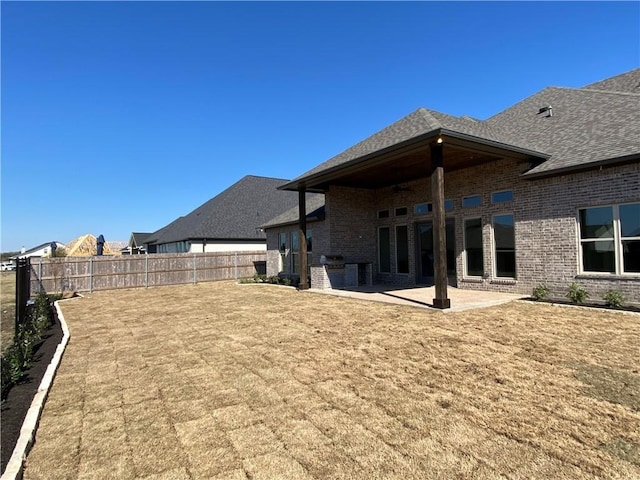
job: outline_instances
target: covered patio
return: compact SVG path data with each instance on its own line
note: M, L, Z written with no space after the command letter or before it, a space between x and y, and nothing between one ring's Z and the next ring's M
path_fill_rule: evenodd
M332 187L345 187L370 191L387 188L402 190L402 184L421 179L429 179L429 187L424 192L432 201L433 249L433 289L410 289L421 296L420 301L432 307L443 309L451 308L451 300L448 290L445 190L445 174L503 159L520 164L523 172L544 161L548 156L534 150L515 139L506 142L504 132L496 132L476 120L466 117L454 117L421 108L280 188L284 190L295 190L299 192L299 227L301 240L306 238L306 217L305 192L321 192L330 197ZM307 245L302 240L300 248L301 271L306 271ZM302 276L300 284L301 289L309 288L306 277ZM338 250L345 245L338 245L332 238L330 246ZM492 295L475 293L488 299Z
M432 303L427 300L436 297L436 286L420 286L412 287L388 285L372 285L367 286L333 289L309 289L310 292L377 302L431 309L439 308ZM442 311L449 312L457 312L499 305L523 298L523 295L504 293L461 289L449 286L447 292L452 307Z

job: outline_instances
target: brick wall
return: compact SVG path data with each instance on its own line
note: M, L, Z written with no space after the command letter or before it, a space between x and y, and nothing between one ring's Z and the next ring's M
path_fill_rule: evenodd
M461 288L501 291L528 295L537 284L545 283L556 297L564 297L570 283L577 279L584 285L593 299L599 299L607 291L613 289L623 292L629 300L640 303L640 277L579 275L577 208L640 201L640 163L631 164L537 180L527 180L520 177L528 165L508 160L499 160L445 174L445 198L454 201L454 208L446 213L447 219L455 219L457 286ZM432 221L432 214L414 214L414 204L432 202L430 177L403 185L403 191L395 192L389 187L375 190L333 187L326 194L326 222L314 223L314 262L319 262L319 256L324 253L344 255L346 263L371 263L376 283L416 284L417 247L415 235L417 223ZM515 221L517 280L495 278L493 248L492 215L513 213ZM397 272L395 253L395 227L407 224L409 241L409 274L379 274L377 251L377 234L379 226L389 226L391 233L391 271ZM469 278L464 275L463 219L480 217L482 223L485 278ZM513 190L513 202L491 205L491 192ZM462 197L480 194L483 205L473 208L462 208ZM397 207L407 207L407 216L394 216ZM378 219L377 211L389 209L390 218Z

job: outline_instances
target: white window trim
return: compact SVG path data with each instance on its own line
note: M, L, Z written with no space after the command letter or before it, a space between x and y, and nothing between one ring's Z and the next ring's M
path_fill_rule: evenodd
M389 220L391 217L391 208L382 208L384 209L377 210L376 216L377 220ZM385 217L380 217L380 214L383 212L387 212L387 216Z
M492 205L500 205L513 202L514 194L513 189L504 189L506 190L501 190L495 191L490 193L490 201ZM511 192L512 196L511 200L496 202L492 199L494 194L504 193L506 192Z
M467 217L462 217L462 225L463 243L462 248L463 270L463 278L477 279L481 279L485 276L487 272L485 271L484 264L485 255L484 248L484 227L481 216L471 216ZM466 220L475 220L480 220L481 226L481 230L483 261L483 276L473 275L469 275L468 271L466 236Z
M392 274L391 255L391 237L392 227L386 225L377 227L377 235L378 253L377 258L378 256L378 273L383 274ZM380 236L380 229L389 229L389 249L390 253L389 260L389 271L381 271L381 265L382 264L381 259Z
M584 207L579 207L576 212L576 220L578 243L578 273L591 276L612 277L618 276L635 277L640 276L640 272L624 272L624 261L622 247L622 240L640 240L640 237L622 237L619 210L620 206L636 204L640 203L636 201L626 202L617 204L595 205ZM613 237L593 239L582 239L581 233L580 214L580 210L585 210L599 208L606 208L608 207L612 208L613 218ZM594 243L600 241L613 241L614 243L614 260L615 272L606 272L588 271L584 270L583 259L583 242Z
M420 202L413 205L413 215L418 216L424 216L432 214L433 210L433 206L432 202ZM417 212L416 209L420 206L426 206L428 211L424 212Z
M393 232L394 230L394 237L395 243L394 241L395 249L394 247L395 255L395 275L410 275L411 269L410 253L409 242L409 224L400 224L394 225ZM407 231L407 240L408 272L399 272L398 269L399 264L398 259L398 246L397 229L400 227L405 227Z
M470 195L467 195L462 197L461 204L462 208L468 209L469 208L478 208L482 207L483 203L483 201L482 194L474 194ZM479 205L471 206L465 206L464 204L464 200L468 198L473 198L475 197L479 197L480 199L480 203ZM478 218L476 217L471 217L474 218Z
M494 218L498 216L512 215L514 222L513 229L514 227L514 257L516 254L517 249L515 245L515 240L516 236L515 233L516 227L515 216L513 212L503 212L501 213L492 214L491 219L491 239L492 269L491 276L492 280L516 280L518 276L518 269L517 260L515 263L515 276L511 277L501 277L497 275L497 257L496 244L494 224Z
M408 207L404 206L397 206L399 207L394 207L393 210L394 217L406 218L409 214L409 210ZM402 214L398 215L397 212L399 209L403 209L402 208L406 209L407 214Z

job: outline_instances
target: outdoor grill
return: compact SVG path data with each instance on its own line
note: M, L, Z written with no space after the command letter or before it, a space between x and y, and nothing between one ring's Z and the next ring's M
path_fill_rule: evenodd
M328 268L344 268L345 263L342 255L321 255L320 263Z

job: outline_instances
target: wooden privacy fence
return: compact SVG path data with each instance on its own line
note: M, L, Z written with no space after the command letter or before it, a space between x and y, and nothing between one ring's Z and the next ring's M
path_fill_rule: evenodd
M55 293L74 291L90 291L183 284L253 277L257 273L265 273L266 265L266 252L262 251L249 252L198 253L133 255L121 256L67 257L34 259L31 263L31 290L33 294L40 292Z

